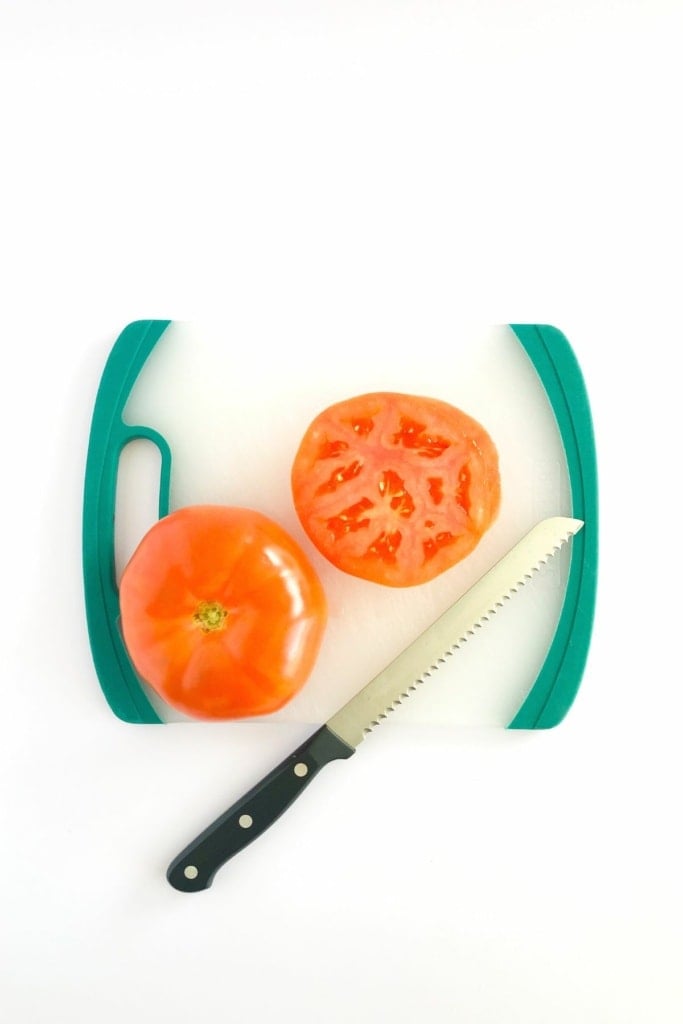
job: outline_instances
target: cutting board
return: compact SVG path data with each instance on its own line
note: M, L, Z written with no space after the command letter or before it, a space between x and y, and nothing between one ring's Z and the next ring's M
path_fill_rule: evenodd
M597 567L597 488L594 445L585 383L567 338L557 329L536 325L452 325L447 341L401 355L358 334L335 354L323 345L292 347L249 345L218 323L140 321L126 327L112 348L95 402L86 475L83 532L86 603L93 656L101 686L115 714L129 722L180 722L184 718L166 705L133 673L118 631L117 580L136 544L159 515L188 504L217 503L254 507L277 521L296 538L317 570L328 597L329 623L316 667L302 691L271 719L321 724L541 519L551 515L573 515L586 521L585 529L551 561L403 706L394 718L406 723L534 728L555 726L568 710L579 686L590 639ZM289 482L292 458L311 419L333 402L374 390L422 394L448 401L483 423L498 447L503 497L498 518L470 557L429 583L405 589L386 588L335 570L312 546L295 515Z

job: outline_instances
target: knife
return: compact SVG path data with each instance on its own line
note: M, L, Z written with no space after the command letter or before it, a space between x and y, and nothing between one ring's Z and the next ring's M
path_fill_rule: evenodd
M443 613L385 668L344 705L300 746L206 829L173 860L167 871L168 882L179 891L192 892L207 889L221 866L265 831L293 802L328 762L350 757L368 733L443 663L445 659L465 642L584 525L581 520L564 517L551 517L540 522L460 598Z

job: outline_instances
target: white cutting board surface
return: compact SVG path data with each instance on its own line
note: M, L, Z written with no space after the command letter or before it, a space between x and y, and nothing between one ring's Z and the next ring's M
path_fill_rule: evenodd
M297 539L319 573L328 597L329 622L318 662L304 689L273 718L321 724L544 516L572 513L564 449L551 407L529 359L509 326L454 325L447 342L421 346L418 356L398 353L391 365L362 333L345 341L337 359L327 346L309 346L297 357L289 346L256 344L251 338L231 336L229 324L173 322L159 341L140 376L123 415L128 423L153 427L167 439L173 454L170 506L217 502L252 507L278 521ZM327 404L371 390L393 390L436 397L454 404L483 423L496 443L500 459L502 502L498 519L469 558L428 584L406 589L385 588L341 573L317 553L301 528L292 503L289 480L292 459L307 425ZM404 722L506 727L516 713L542 665L559 616L569 562L567 549L550 561L493 619L402 706L398 714ZM135 442L126 449L121 461L117 499L117 566L119 571L156 515L159 458L150 442ZM183 718L150 693L150 698L164 720L180 722Z

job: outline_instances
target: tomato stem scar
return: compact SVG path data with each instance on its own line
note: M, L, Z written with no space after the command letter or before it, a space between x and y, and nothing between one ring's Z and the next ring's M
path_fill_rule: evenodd
M202 601L198 606L193 616L194 623L205 633L221 630L225 627L225 623L228 613L226 609L218 602L210 602Z

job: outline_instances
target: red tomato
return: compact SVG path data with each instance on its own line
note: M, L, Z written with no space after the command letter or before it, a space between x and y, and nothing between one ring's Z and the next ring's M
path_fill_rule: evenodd
M193 717L220 719L260 715L275 711L298 692L310 674L318 652L326 622L326 602L320 582L301 549L281 527L254 510L208 505L181 508L156 523L142 540L123 573L120 585L121 626L124 640L136 671L168 704Z
M339 402L320 413L310 425L295 456L292 471L293 501L304 529L320 552L340 569L357 577L392 586L409 586L429 581L468 555L496 517L500 502L500 481L497 450L485 429L467 414L441 400L402 394L373 392Z

